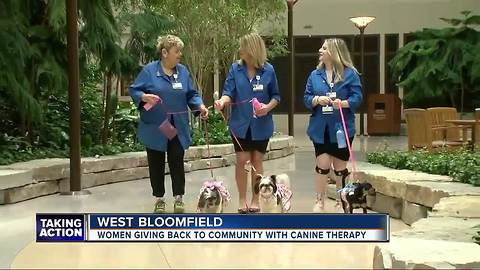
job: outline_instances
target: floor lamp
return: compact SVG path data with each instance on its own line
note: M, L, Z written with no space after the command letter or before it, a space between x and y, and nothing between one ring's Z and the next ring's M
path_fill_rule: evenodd
M368 24L375 20L375 17L371 16L359 16L357 17L351 17L350 19L360 31L360 35L361 49L360 54L361 54L360 58L361 58L360 66L361 80L363 89L365 89L364 80L364 46L364 31ZM363 108L360 112L360 135L365 135L364 132L364 112ZM366 96L365 93L364 96Z

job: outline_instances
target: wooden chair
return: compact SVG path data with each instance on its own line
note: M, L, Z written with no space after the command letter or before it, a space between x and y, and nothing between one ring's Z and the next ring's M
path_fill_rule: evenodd
M452 107L434 107L426 109L430 113L430 117L432 128L437 128L433 133L433 140L435 141L439 140L454 141L462 141L461 127L446 123L445 120L455 120L459 119L456 108ZM463 130L463 140L467 141L466 140L466 130Z
M426 148L430 151L438 149L442 147L461 147L464 143L456 141L438 140L434 140L433 134L438 131L446 130L446 127L432 127L432 122L430 114L427 110L423 109L405 109L404 112L407 125L408 139L408 146L409 150L414 150L420 148Z

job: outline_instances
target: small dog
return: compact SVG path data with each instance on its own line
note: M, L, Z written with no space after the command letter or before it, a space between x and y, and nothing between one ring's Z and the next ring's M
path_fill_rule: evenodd
M259 207L261 213L285 213L289 211L291 206L290 201L292 196L292 192L290 188L290 181L288 175L284 174L276 175L267 176L257 175L255 184L254 189L255 194L259 194Z
M230 199L230 194L226 188L221 181L209 180L204 182L200 191L198 198L197 211L203 213L223 213L223 210L227 203Z
M340 195L342 203L342 207L345 213L353 213L353 209L362 208L365 215L367 212L367 195L374 196L376 195L376 191L370 183L364 183L352 183L348 184L343 188L337 191L341 194Z

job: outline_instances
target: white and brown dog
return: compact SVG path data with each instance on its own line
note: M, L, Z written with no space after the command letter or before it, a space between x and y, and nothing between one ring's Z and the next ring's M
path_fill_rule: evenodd
M282 174L278 175L273 175L267 176L257 175L255 184L254 189L255 194L259 194L259 207L261 213L285 213L289 211L291 207L290 200L291 202L292 192L290 188L290 182L289 178L287 174Z
M221 181L209 180L204 182L200 190L198 198L197 211L203 213L223 213L224 208L230 199L230 195L228 191Z

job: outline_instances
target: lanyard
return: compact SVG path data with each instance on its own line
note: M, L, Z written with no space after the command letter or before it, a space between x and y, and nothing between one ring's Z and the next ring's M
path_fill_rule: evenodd
M250 83L252 84L255 77L256 82L256 85L260 85L259 84L261 77L261 76L257 74L253 77L251 78L253 79L249 79ZM248 76L247 77L248 79Z
M256 75L255 77L256 81L256 85L258 86L260 81L260 77L261 79L260 75Z
M178 83L178 73L176 68L175 66L175 71L172 75L175 81L175 83ZM160 68L162 68L160 63L159 61L158 69L156 73L156 76L159 77L161 76ZM169 76L166 74L165 74L167 78L171 81L171 76Z
M329 92L333 92L335 84L334 82L335 80L335 74L336 73L332 72L332 82L328 82L328 77L326 72L325 70L325 75L326 77L324 79L329 88Z

